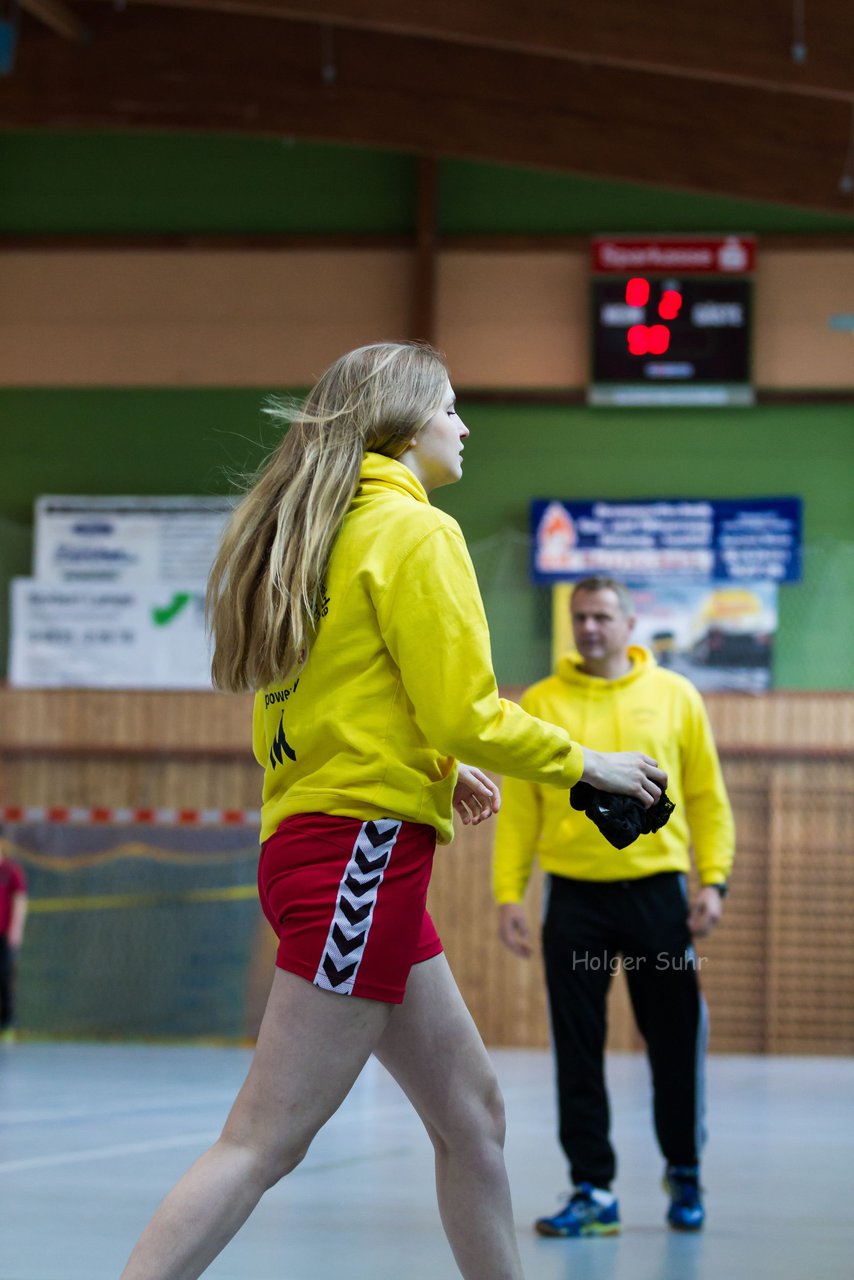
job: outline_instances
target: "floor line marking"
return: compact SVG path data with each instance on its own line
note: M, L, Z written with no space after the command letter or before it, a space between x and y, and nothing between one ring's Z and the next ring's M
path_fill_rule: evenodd
M133 1154L142 1154L194 1145L198 1142L211 1142L211 1132L188 1134L169 1139L153 1140L143 1143L130 1143L78 1152L0 1162L0 1174L90 1161ZM386 1159L409 1155L412 1147L395 1147L378 1151L319 1161L313 1164L301 1166L299 1172L304 1175L321 1173L382 1159Z
M60 1123L71 1120L95 1120L122 1117L135 1117L153 1112L165 1113L171 1110L181 1110L206 1106L223 1102L231 1103L235 1096L235 1088L230 1088L182 1097L177 1095L171 1100L154 1098L136 1103L123 1103L101 1108L84 1106L59 1108L22 1109L0 1116L0 1129L7 1126L26 1124L47 1124Z
M201 1142L211 1145L220 1129L216 1125L203 1132L104 1147L86 1149L81 1151L4 1161L0 1162L0 1175L34 1169L81 1163L120 1156L140 1154L176 1149ZM396 1103L372 1110L373 1120L409 1109L405 1103ZM364 1115L357 1112L351 1115L339 1114L336 1118L336 1127L353 1122L364 1123ZM337 1167L341 1162L337 1161L327 1167Z
M109 1147L93 1148L81 1151L0 1162L0 1174L16 1172L31 1169L80 1163L117 1156L133 1155L178 1148L202 1142L210 1143L212 1139L212 1129L203 1132L141 1142L121 1144Z

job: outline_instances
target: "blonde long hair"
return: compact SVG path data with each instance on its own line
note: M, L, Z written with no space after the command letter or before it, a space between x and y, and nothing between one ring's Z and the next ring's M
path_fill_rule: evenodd
M275 401L266 411L290 427L228 522L209 578L205 611L213 640L212 677L216 688L234 692L259 689L285 679L304 665L315 639L321 594L333 543L357 489L364 452L372 451L396 458L442 405L448 372L440 354L422 343L381 343L359 348L341 357L323 374L302 404Z

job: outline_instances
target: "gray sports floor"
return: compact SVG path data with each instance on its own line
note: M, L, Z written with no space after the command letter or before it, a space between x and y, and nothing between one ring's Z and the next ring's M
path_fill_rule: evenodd
M709 1064L709 1143L704 1169L709 1220L702 1236L680 1236L665 1229L660 1160L651 1134L645 1061L636 1055L616 1055L608 1061L622 1174L618 1183L624 1226L620 1237L573 1241L538 1239L530 1228L533 1218L558 1206L567 1182L555 1138L550 1060L547 1053L505 1050L494 1053L509 1109L508 1158L527 1280L849 1280L854 1274L854 1060L711 1057ZM214 1138L247 1067L249 1051L203 1047L22 1043L0 1048L0 1280L115 1280L139 1231L159 1199L197 1153ZM431 1151L416 1119L392 1080L373 1061L296 1173L269 1193L243 1231L207 1273L214 1280L440 1280L457 1275L434 1209Z

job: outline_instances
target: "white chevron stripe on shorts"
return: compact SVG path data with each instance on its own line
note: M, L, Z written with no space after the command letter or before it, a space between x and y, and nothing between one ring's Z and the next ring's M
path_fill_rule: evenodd
M393 847L402 825L399 820L381 819L366 822L362 825L340 882L334 911L314 982L319 988L347 995L352 994L370 930L379 890Z

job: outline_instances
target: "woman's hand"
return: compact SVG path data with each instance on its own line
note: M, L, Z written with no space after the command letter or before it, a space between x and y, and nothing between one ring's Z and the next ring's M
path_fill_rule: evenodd
M480 769L459 763L457 781L453 795L453 807L465 825L476 825L490 818L500 809L501 795L497 785Z
M637 799L647 808L656 802L667 785L667 774L658 767L657 761L646 755L632 752L616 753L600 753L584 747L583 751L585 764L581 779L602 791L630 795Z

